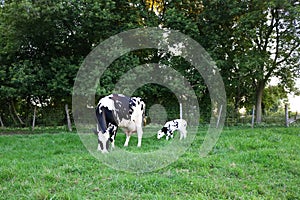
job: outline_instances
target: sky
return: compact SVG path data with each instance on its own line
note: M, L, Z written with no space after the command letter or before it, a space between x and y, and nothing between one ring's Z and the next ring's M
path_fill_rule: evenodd
M288 97L290 105L290 111L295 112L296 112L300 113L300 96L296 96L292 94L288 94ZM271 81L270 85L276 85L280 83L278 79L276 78L272 78ZM300 89L300 78L298 79L297 79L296 83L296 87Z
M296 112L300 113L300 96L294 96L290 94L289 96L288 94L289 98L290 108L292 112ZM300 90L300 79L298 79L296 85Z
M300 96L293 97L291 94L289 98L290 108L292 112L296 112L300 113Z

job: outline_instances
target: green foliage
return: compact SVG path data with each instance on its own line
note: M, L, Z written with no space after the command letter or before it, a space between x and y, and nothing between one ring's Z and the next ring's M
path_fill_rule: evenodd
M270 86L265 89L264 97L264 107L265 111L274 112L272 113L278 112L280 107L283 108L284 108L283 103L284 105L284 101L287 101L287 95L285 91L284 90L283 86L279 86L281 85L277 86Z
M46 106L55 105L58 110L62 104L71 102L71 97L75 76L84 57L100 42L109 37L126 29L138 27L140 23L138 15L137 8L129 5L127 1L103 1L87 0L81 1L70 0L66 1L1 1L0 14L0 94L0 100L1 104L6 105L0 108L2 118L13 118L16 113L22 117L23 111L29 115L32 111L32 102ZM8 106L11 102L18 105L17 108L22 108L14 113L9 110ZM105 82L105 87L109 87L105 93L111 93L111 82ZM119 63L120 67L115 69L117 72L123 65ZM115 74L112 74L111 79L113 79ZM11 123L5 125L10 127Z
M272 76L276 76L283 82L285 91L295 91L294 82L296 75L294 72L298 67L300 42L299 37L299 11L299 5L293 1L252 1L251 3L244 1L207 1L203 1L204 9L200 14L199 23L201 37L200 41L211 54L220 69L223 76L228 97L233 103L235 109L245 106L250 106L256 103L259 104L263 91ZM257 116L260 112L257 104Z
M9 104L16 104L18 114L32 112L32 102L48 105L56 105L60 106L65 103L70 103L75 76L83 60L98 44L111 36L126 30L139 27L160 27L178 30L199 42L209 53L216 63L223 77L229 102L235 112L243 106L250 107L260 98L257 94L266 87L272 76L278 77L282 82L284 92L296 91L294 81L299 71L299 11L300 7L297 1L279 0L263 1L258 0L250 1L219 0L211 1L207 0L201 1L177 0L168 1L110 0L105 1L89 0L46 1L48 0L30 1L20 0L16 1L6 0L0 2L0 103L5 106L0 108L0 112L6 117L12 115L9 109ZM201 112L208 113L210 109L209 92L200 74L188 63L176 56L168 54L162 55L156 50L141 50L129 53L116 60L103 75L96 92L97 98L106 95L114 91L114 86L123 75L136 66L147 63L158 63L173 67L188 79L200 101ZM162 95L171 92L153 85L146 85L135 93L147 99L150 105L154 103L155 98L160 98L163 103L170 101L167 96ZM266 90L263 103L266 107L271 103L272 95ZM176 105L175 99L171 98L170 106Z

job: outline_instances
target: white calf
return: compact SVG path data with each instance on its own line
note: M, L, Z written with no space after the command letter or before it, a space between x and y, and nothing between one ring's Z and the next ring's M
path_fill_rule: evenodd
M183 119L177 119L170 121L166 122L162 129L158 131L157 135L157 139L159 139L166 135L166 139L169 140L170 137L173 138L173 132L177 130L180 132L180 140L184 138L186 138L187 130L186 132L187 122Z

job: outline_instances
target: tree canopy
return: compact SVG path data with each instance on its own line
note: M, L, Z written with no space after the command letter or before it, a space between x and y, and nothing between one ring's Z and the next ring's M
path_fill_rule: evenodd
M285 92L295 91L294 82L299 75L300 19L300 3L294 0L271 1L249 0L231 0L227 1L219 0L212 1L208 0L199 1L187 0L118 0L109 0L105 1L93 0L62 0L56 1L38 0L2 0L0 4L0 103L5 106L0 107L0 112L7 118L14 118L13 109L21 117L31 110L33 105L50 106L61 106L65 103L71 103L72 90L76 74L83 60L94 47L111 36L126 30L139 27L158 27L178 30L199 42L209 53L216 63L221 72L226 89L229 104L233 104L235 112L243 106L256 105L256 122L261 122L262 107L264 100L268 99L269 90L264 96L264 91L273 76L280 79L282 83L281 89ZM208 91L200 74L195 72L192 67L177 56L166 54L162 55L156 50L141 50L126 55L114 62L101 81L97 93L99 97L112 92L116 79L135 66L147 63L161 63L171 66L185 76L190 82L202 105L204 111L209 109ZM163 94L167 89L154 85L147 85L136 92L141 96L145 96L149 102L155 103L155 98L160 97L163 103L169 101Z

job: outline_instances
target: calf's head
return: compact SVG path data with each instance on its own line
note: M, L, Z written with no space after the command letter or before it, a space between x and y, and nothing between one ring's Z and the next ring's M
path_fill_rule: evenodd
M165 127L162 128L162 129L157 132L157 139L161 139L164 135L167 135L168 129Z

